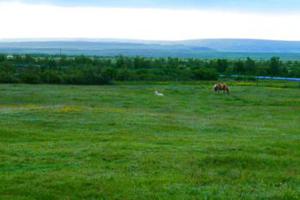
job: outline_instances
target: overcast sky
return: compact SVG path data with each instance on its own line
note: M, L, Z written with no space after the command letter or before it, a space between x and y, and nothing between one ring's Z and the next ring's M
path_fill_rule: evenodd
M90 0L46 0L42 1L30 0L8 1L4 0L0 0L0 39L37 38L97 38L120 39L165 40L177 40L211 38L244 38L267 39L290 40L300 40L300 0L211 0L207 1L203 0Z

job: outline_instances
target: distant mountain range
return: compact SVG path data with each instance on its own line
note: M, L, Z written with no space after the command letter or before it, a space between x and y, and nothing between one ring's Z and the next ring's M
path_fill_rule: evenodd
M230 52L235 52L268 53L300 53L300 41L286 41L266 40L244 39L209 39L205 40L194 40L184 41L183 44L188 45L202 46L217 50L217 51Z
M279 56L285 59L300 59L300 41L283 41L265 40L243 39L209 39L197 40L175 41L150 41L128 40L87 40L83 39L71 40L63 40L56 40L58 41L48 40L41 41L35 40L20 40L0 41L0 53L16 54L56 54L79 55L112 56L118 55L156 57L166 57L211 58L244 58L248 56L261 59L265 59L274 56Z

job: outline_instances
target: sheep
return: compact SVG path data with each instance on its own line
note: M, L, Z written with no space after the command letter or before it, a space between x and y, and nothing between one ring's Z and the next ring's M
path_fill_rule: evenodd
M155 93L156 96L164 96L164 94L159 92L156 90Z

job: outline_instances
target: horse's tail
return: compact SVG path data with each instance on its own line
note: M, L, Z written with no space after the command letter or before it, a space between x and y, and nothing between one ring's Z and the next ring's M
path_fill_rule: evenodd
M229 95L230 94L230 90L229 86L226 85L226 91Z

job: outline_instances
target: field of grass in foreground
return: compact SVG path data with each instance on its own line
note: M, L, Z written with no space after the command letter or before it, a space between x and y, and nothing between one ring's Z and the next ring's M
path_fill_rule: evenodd
M232 95L214 94L211 90L212 83L200 82L187 84L172 83L134 84L106 86L0 85L0 199L121 199L238 199L300 199L300 91L298 83L261 82L257 84L244 82L232 83ZM166 97L158 97L153 94L156 89L164 93Z

